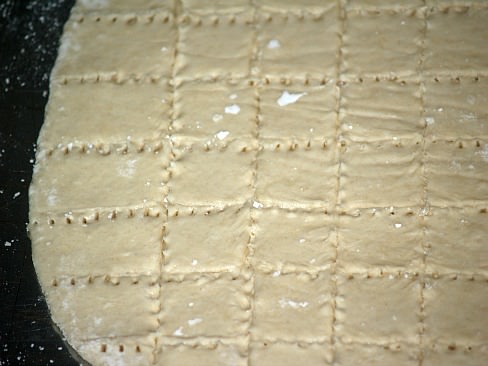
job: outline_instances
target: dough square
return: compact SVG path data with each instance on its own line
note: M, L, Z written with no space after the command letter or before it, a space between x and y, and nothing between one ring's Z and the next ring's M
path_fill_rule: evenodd
M379 82L373 79L367 79L362 82L348 82L341 89L340 121L342 136L352 141L367 141L390 140L394 138L419 138L423 137L424 123L421 116L420 84L414 81L406 82L383 80Z
M190 338L199 336L212 337L232 337L246 335L251 314L249 298L249 284L246 279L227 273L223 273L218 276L200 274L191 278L170 280L163 282L161 295L162 311L160 315L161 321L161 335L183 338Z
M387 365L410 366L414 366L418 365L418 347L404 344L390 345L381 346L370 344L360 344L356 343L350 344L338 343L336 346L336 356L335 361L337 366L348 366L353 365L370 366Z
M425 260L428 272L447 272L488 273L488 244L486 240L488 236L488 214L479 208L470 208L466 207L461 209L455 208L431 208L432 214L424 217L426 229L426 234L425 241L428 246L428 253Z
M383 269L387 272L393 272L401 270L415 271L420 269L422 264L422 249L421 245L423 238L422 226L417 214L409 209L397 209L393 211L389 209L375 209L363 210L350 214L339 216L338 241L338 266L346 272L355 272L367 270Z
M250 215L248 207L238 206L231 206L216 211L202 208L196 210L182 207L170 207L165 240L166 247L164 251L165 262L163 270L170 272L216 272L228 270L235 270L240 268L245 257L249 238Z
M175 0L140 0L136 1L132 0L78 0L73 10L93 12L117 12L140 11L144 11L158 9L163 9L169 11L173 11L175 7Z
M335 138L337 115L336 111L337 95L336 85L329 83L328 84L315 86L293 85L288 87L283 85L265 85L260 92L260 111L259 136L263 138L288 138L311 139L315 138L330 139ZM290 97L299 99L294 103L286 98Z
M461 203L467 204L471 203L476 204L481 201L485 201L488 196L488 142L460 141L439 141L430 142L426 146L426 158L425 162L427 182L427 194L429 202L433 205L438 206L451 206L455 203L457 206Z
M425 105L425 121L427 125L426 137L450 139L462 138L466 139L483 138L488 138L488 111L485 106L488 105L488 78L484 77L470 78L462 78L459 81L445 78L437 77L436 80L428 78L425 82L425 91L424 95Z
M275 343L264 341L262 342L255 342L251 343L249 360L252 365L268 366L285 365L328 365L331 358L331 352L329 345L320 343L302 344L296 343L292 344L288 343Z
M83 23L75 19L70 19L66 25L57 60L53 73L53 78L72 77L83 77L94 78L107 75L132 76L141 77L150 75L168 77L172 74L172 68L176 33L177 32L170 14L161 13L154 15L137 16L129 14L117 17L113 22L113 16L106 16L88 15L83 17Z
M190 79L199 78L207 76L232 77L245 77L249 75L253 46L254 30L252 25L253 17L252 12L245 12L234 18L232 16L219 18L211 16L200 16L201 24L191 21L180 24L179 31L178 52L175 64L175 72L178 77ZM218 22L214 23L217 18Z
M242 203L251 197L252 193L251 186L253 171L253 160L256 154L247 142L234 142L223 148L214 147L206 151L204 146L192 145L173 150L178 156L169 169L172 176L168 184L170 191L168 199L171 203L191 206L198 205L217 205Z
M445 366L457 366L461 365L466 366L477 366L485 364L488 357L488 350L486 345L475 345L461 346L453 344L447 345L436 345L431 347L430 349L424 350L424 354L423 365L428 366L436 366L440 365Z
M374 277L370 278L360 277L350 279L341 275L338 279L337 287L338 291L336 317L336 333L340 340L347 343L354 342L366 343L370 341L379 342L395 342L418 343L418 325L419 321L418 314L420 307L420 285L413 276L396 276Z
M184 12L199 14L231 13L231 14L244 12L245 11L249 11L252 7L251 0L215 0L211 1L191 0L182 0L181 2L182 8Z
M332 207L335 203L337 182L338 166L334 144L327 145L325 148L321 145L316 144L307 149L305 146L300 146L293 150L288 149L285 143L278 143L272 146L266 145L258 155L257 170L256 195L259 202L269 205L311 205ZM276 149L277 144L280 148Z
M161 201L164 192L163 181L163 174L168 161L165 151L147 151L137 152L131 149L126 153L114 151L109 154L100 153L93 148L83 152L80 147L73 147L71 151L60 149L54 150L51 156L45 156L38 159L45 159L42 165L37 166L36 177L31 189L33 196L31 205L41 211L71 211L84 208L115 207L156 203Z
M92 83L85 83L71 82L64 84L53 82L51 86L51 98L57 103L48 103L46 115L46 122L43 128L41 137L42 147L51 148L61 143L64 144L76 142L93 143L121 143L129 141L140 141L156 139L167 133L170 121L170 106L171 90L166 81L147 83L127 81L123 83L102 82Z
M229 82L210 82L198 80L184 82L176 88L174 105L175 119L172 125L172 138L183 140L210 140L224 137L229 139L244 138L252 138L257 128L256 116L258 107L255 92L245 81Z
M255 268L270 269L277 271L290 269L294 270L298 269L302 270L313 269L318 270L327 268L334 262L336 237L333 218L323 212L305 211L295 210L291 211L271 208L273 209L261 209L253 211L254 221L254 230L255 236L253 245L254 249L252 259Z
M411 16L403 12L393 13L383 12L365 13L358 11L349 11L347 17L343 39L343 73L351 75L391 75L408 76L416 73L420 59L420 50L424 21L419 14Z
M76 349L78 353L83 359L92 364L111 365L124 365L145 366L153 363L154 359L153 353L155 345L155 337L151 336L134 336L130 337L102 338L91 340L87 340L80 342Z
M259 7L266 10L277 11L291 11L307 9L314 9L318 10L332 8L330 7L335 7L335 4L331 5L331 2L326 0L302 0L298 2L294 0L255 0L254 3Z
M132 210L133 217L128 217L128 212L120 212L115 219L112 211L98 212L86 212L76 217L68 214L62 215L58 214L48 218L46 214L36 218L36 223L29 228L34 239L32 249L37 263L43 263L43 270L38 272L38 276L41 282L47 286L53 279L65 276L78 277L92 275L92 276L110 274L114 276L139 275L158 275L160 270L160 251L162 236L162 228L165 220L162 209L156 209L156 216L145 216L144 209ZM110 237L110 246L106 241Z
M90 281L86 279L73 280L65 279L57 281L57 286L43 287L53 320L61 326L61 330L73 341L78 342L96 338L121 337L154 332L158 328L157 313L159 307L157 278L144 277L138 278L121 277L108 279L103 277L96 277Z
M281 340L291 342L329 340L332 332L332 315L331 294L332 288L330 272L322 272L314 278L304 273L300 274L283 274L276 276L257 272L255 276L255 284L254 311L253 324L251 328L251 336L253 340Z
M204 343L206 344L162 344L159 348L159 353L155 365L164 366L190 365L213 366L247 366L247 354L242 351L243 345L239 344L233 344L226 341L220 341L213 343Z
M276 13L267 17L263 13L259 18L259 26L257 43L259 51L259 58L257 64L263 76L303 76L322 77L326 76L335 77L337 73L340 25L337 6L334 6L324 12L322 16L304 20L291 15Z
M435 11L431 12L427 19L427 29L425 43L425 51L424 70L430 73L435 74L441 70L445 72L452 71L458 72L475 70L478 72L488 69L488 50L486 46L486 39L488 39L488 28L484 25L488 23L488 9L483 7L469 7L458 10L453 8L445 12Z
M423 0L397 0L393 1L389 0L347 0L346 4L345 6L347 10L354 9L379 9L383 10L390 9L396 10L411 9L417 9L425 5Z
M347 143L341 155L341 174L339 196L340 205L347 208L385 207L396 206L415 206L421 205L423 197L423 185L421 173L422 146L420 140L398 140L390 142L364 143Z
M487 283L485 279L477 279L473 280L459 278L455 280L447 278L427 280L423 292L424 302L424 310L425 338L431 342L438 343L453 344L480 344L485 343L488 336L488 304L486 300L487 290Z

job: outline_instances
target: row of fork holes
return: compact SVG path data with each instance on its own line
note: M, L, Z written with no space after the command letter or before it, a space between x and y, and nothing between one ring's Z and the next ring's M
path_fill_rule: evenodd
M102 344L100 348L100 351L103 353L107 352L107 348L108 348L106 344ZM123 344L119 345L118 350L120 352L124 352L125 350L125 348ZM142 352L141 351L141 349L139 345L138 344L135 348L135 352L138 353Z
M488 213L488 209L486 208L481 208L478 213L484 214ZM48 223L52 226L56 224L56 221L53 219L49 219ZM69 217L66 218L66 223L68 224L72 224L73 220ZM87 218L83 217L82 220L82 224L86 225L88 222ZM205 214L206 216L211 214L213 212L209 211L206 211ZM128 216L129 218L134 217L134 214L130 212ZM174 216L178 216L179 215L179 211L177 210L174 215ZM411 212L409 212L405 215L410 216L414 214ZM195 211L193 209L190 214L191 215L195 215ZM395 211L391 211L390 213L391 215L395 215ZM112 216L112 219L116 218L116 214ZM464 146L460 145L459 147L460 149ZM35 224L39 223L36 220ZM373 215L375 214L374 212ZM149 215L144 215L147 216Z
M455 351L457 348L456 344L448 344L447 349L451 351ZM104 353L107 352L107 346L106 344L102 344L100 348L100 352ZM123 352L125 351L125 347L121 344L118 348L118 351L122 353ZM138 344L135 348L135 352L137 353L141 353L141 349L139 345ZM467 346L466 349L468 351L472 351L472 346ZM401 345L397 345L396 349L398 350L401 349ZM264 346L268 345L265 341Z

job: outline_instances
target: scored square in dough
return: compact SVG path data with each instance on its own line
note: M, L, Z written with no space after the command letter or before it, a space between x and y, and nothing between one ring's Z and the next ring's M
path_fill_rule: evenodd
M253 265L257 268L270 269L277 271L288 268L292 270L323 269L331 265L334 260L336 235L334 228L333 218L323 212L309 212L297 210L290 211L273 208L269 209L254 210L254 252L252 258Z
M132 149L127 153L114 151L107 155L94 150L82 152L80 147L76 147L66 154L60 150L56 150L40 165L36 174L36 180L31 189L33 193L33 206L42 211L48 210L67 211L85 208L110 207L115 207L156 203L160 202L164 190L163 183L163 175L168 159L165 155L165 151L147 151L137 152ZM92 168L96 166L96 171ZM62 175L63 179L59 179Z
M193 80L181 83L176 89L174 105L175 119L172 124L172 138L179 140L208 140L215 139L218 133L224 133L228 139L245 138L252 138L257 128L256 116L257 112L257 102L255 92L247 83L242 81L230 82L212 82Z
M389 209L378 209L362 210L357 213L339 216L338 237L338 266L343 270L349 272L380 269L389 271L408 270L419 270L422 264L422 227L416 212L406 209L397 209L393 211Z
M188 338L200 336L213 337L233 337L246 335L251 314L249 294L250 289L247 279L228 273L222 273L218 275L208 275L202 274L181 280L177 278L175 280L167 279L162 285L161 302L162 306L160 331L162 335L183 338Z
M116 12L139 11L144 11L158 9L164 9L168 11L173 11L175 7L175 0L140 0L136 1L132 0L78 0L73 10L100 12L100 11L107 12Z
M273 144L266 144L258 156L257 169L256 195L258 201L267 205L280 205L295 206L300 204L319 206L326 205L331 208L335 203L338 168L334 143L324 146L313 142L310 148L306 148L306 143L303 143L294 150L290 150L285 142ZM279 149L275 148L279 145Z
M418 366L418 345L395 344L382 346L384 345L363 344L355 343L350 344L338 343L336 346L336 366L343 366L357 365L366 366L390 365L401 366Z
M244 77L249 75L250 71L254 32L252 24L253 17L252 12L241 14L234 19L232 15L224 16L203 16L199 18L203 24L198 24L196 19L189 21L180 25L179 30L178 53L175 64L175 72L178 77L187 78L198 78L208 76L233 77Z
M158 327L157 315L159 304L158 298L159 290L156 278L147 277L135 278L124 277L107 280L103 277L96 277L90 282L86 279L79 279L72 283L70 279L64 279L58 282L57 286L45 287L46 297L53 320L61 326L63 333L67 335L71 341L79 342L97 338L116 337L143 335L156 331Z
M424 124L421 118L421 110L420 87L419 83L412 81L405 82L382 80L378 82L372 79L367 79L362 82L355 81L346 83L341 89L341 108L339 116L341 124L341 132L344 137L353 141L373 141L397 138L421 138L423 134Z
M424 5L424 0L394 0L396 1L388 0L346 0L345 7L347 10L352 9L378 9L385 10L390 9L394 10L407 9L416 9Z
M350 75L412 75L416 73L420 59L420 50L424 21L420 15L410 15L400 12L390 14L386 12L363 13L355 9L347 13L343 38L343 73Z
M266 10L277 11L292 11L301 10L304 8L308 10L310 9L314 9L318 10L323 9L328 9L335 6L334 2L330 2L322 0L302 0L298 2L294 0L253 0L257 6L261 8Z
M488 197L488 177L486 173L488 162L488 142L463 141L451 141L443 140L441 141L431 142L426 145L426 157L425 162L427 182L427 193L428 199L431 204L443 207L471 203L475 204L482 201Z
M224 209L212 210L207 213L207 208L192 209L194 214L188 209L176 207L170 207L165 239L166 247L164 252L165 260L163 270L170 272L215 272L239 269L246 255L247 245L249 241L249 225L250 215L248 206L229 206Z
M251 197L252 165L255 154L254 148L249 141L236 141L223 148L213 147L206 152L203 146L196 144L190 146L175 148L176 158L169 169L172 175L168 184L170 191L168 199L172 204L193 205L231 204L242 203Z
M426 136L429 137L449 139L466 138L464 139L481 138L488 139L488 112L486 107L488 104L488 78L484 77L470 78L466 77L458 80L438 77L436 81L430 78L425 81L425 91L424 95L425 105L425 121L427 125Z
M352 342L366 343L372 341L376 343L383 342L391 343L396 342L418 343L418 326L419 320L418 315L420 296L420 285L413 276L393 275L387 275L383 277L366 278L362 276L350 279L340 275L338 279L338 292L336 316L336 333L340 340L347 343Z
M374 143L347 143L341 155L341 174L339 194L340 205L347 208L387 207L394 206L410 206L421 205L423 198L423 185L421 171L422 147L420 140L399 140Z
M270 14L267 21L265 16L261 15L261 24L258 30L258 37L257 44L259 51L259 59L257 64L263 76L294 76L335 77L337 73L339 36L338 36L340 24L337 6L335 6L322 12L321 16L315 18L309 15L312 19L300 19L293 15L274 13Z
M64 84L53 82L51 86L51 97L56 103L50 102L47 107L47 115L41 137L42 147L51 148L60 143L66 144L75 142L96 143L121 143L129 141L140 141L158 138L167 133L170 122L169 112L170 108L171 90L167 81L162 80L152 83L128 81L121 83L104 82L100 83L85 83L71 82Z
M472 273L488 273L488 247L486 241L488 214L483 211L483 209L466 207L461 209L457 208L432 208L432 214L425 217L426 232L425 230L425 240L428 247L428 254L426 257L426 262L427 270L433 272L452 272L459 273L463 272Z
M273 276L257 272L255 276L254 315L251 333L253 340L263 341L267 340L302 341L324 341L330 339L332 328L332 317L331 294L332 286L330 272L321 272L315 279L307 274L284 274Z
M236 14L244 12L249 10L252 8L252 4L251 0L215 0L211 1L191 0L181 0L181 4L183 11L194 14L206 14L225 13Z
M486 300L487 283L485 279L472 280L468 278L459 278L455 280L447 278L427 279L423 293L424 301L424 323L425 327L424 336L430 343L459 344L485 344L488 336L488 304Z
M271 342L264 341L260 342L255 342L251 343L249 356L250 364L264 366L289 365L326 365L330 361L332 352L328 343L295 344L276 342Z
M471 70L484 71L488 70L488 49L485 42L488 38L488 27L484 26L488 23L488 8L484 7L478 7L466 8L460 7L459 9L451 8L448 12L435 11L429 14L427 18L427 27L425 43L425 53L424 68L428 73L435 74L442 70L446 73L454 71L461 72L470 72Z
M125 76L134 75L142 77L147 75L169 77L171 74L176 35L176 30L171 15L167 13L158 13L154 15L142 15L138 16L129 14L118 16L114 22L112 16L87 15L82 22L73 18L66 24L62 42L59 51L59 55L53 73L53 78L72 77L78 77L95 78L99 75L104 76Z
M327 138L334 138L336 135L336 130L337 112L336 114L337 92L336 87L332 82L325 85L307 86L296 83L290 86L278 85L264 85L260 91L260 113L259 134L260 138L288 138L295 137L300 139ZM282 106L278 103L285 93L302 95L295 103Z
M157 208L157 216L144 216L144 209L134 210L134 217L127 217L128 212L121 212L113 219L113 212L96 212L86 216L97 216L99 219L76 217L72 218L68 215L57 215L49 219L44 215L36 218L37 224L31 225L30 230L35 241L32 249L35 257L45 264L43 271L38 274L42 285L49 285L53 279L65 276L91 276L110 274L114 276L135 275L158 275L160 270L160 249L162 237L162 229L165 218L162 210ZM50 225L49 220L53 220L54 224Z
M190 365L213 366L247 366L247 348L243 341L236 343L225 340L218 340L213 342L205 341L209 344L188 343L182 344L164 344L164 338L158 342L160 345L156 365L160 366L175 365Z

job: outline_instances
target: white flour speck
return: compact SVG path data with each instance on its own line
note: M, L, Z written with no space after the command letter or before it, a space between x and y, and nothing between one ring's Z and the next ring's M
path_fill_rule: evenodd
M289 92L285 90L282 95L278 98L277 103L280 106L284 106L295 103L296 102L302 97L308 94L306 93L289 93Z
M183 327L180 326L180 327L176 329L173 333L174 336L183 336Z
M224 140L230 133L229 131L219 131L215 136L220 140Z
M191 326L193 326L202 322L204 320L200 318L196 318L188 320L188 324Z
M252 206L254 207L252 208L260 209L264 207L265 206L261 203L257 201L253 201Z
M192 266L196 266L198 263L199 262L195 259L193 259L191 263Z
M14 192L13 199L15 199L20 196L20 192L16 192L15 194Z
M402 224L400 223L395 223L394 225L395 229L396 227L397 229L402 227Z
M273 39L268 42L267 47L269 49L276 49L281 47L281 42L280 44L279 40Z
M226 114L231 114L235 115L239 114L240 110L240 109L239 105L235 104L231 104L233 105L226 106L224 110Z
M294 309L305 308L310 304L306 301L296 302L292 300L282 298L282 299L279 300L279 304L281 308L290 307Z
M219 122L223 119L223 115L219 114L214 114L212 117L213 122Z
M431 125L435 123L435 119L432 117L427 117L426 116L425 121L427 125Z
M4 244L6 248L7 247L9 247L13 244L11 242L7 241L6 240Z
M229 97L229 99L233 100L237 99L238 95L236 94L231 94Z

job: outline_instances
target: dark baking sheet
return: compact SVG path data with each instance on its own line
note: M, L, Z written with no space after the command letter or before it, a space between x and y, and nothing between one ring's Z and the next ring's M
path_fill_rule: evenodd
M35 142L44 117L44 109L48 95L49 75L55 59L60 35L74 0L0 0L0 365L80 365L79 359L73 355L51 322L44 298L39 287L31 258L31 247L26 228L28 220L28 187L30 183L35 152Z

